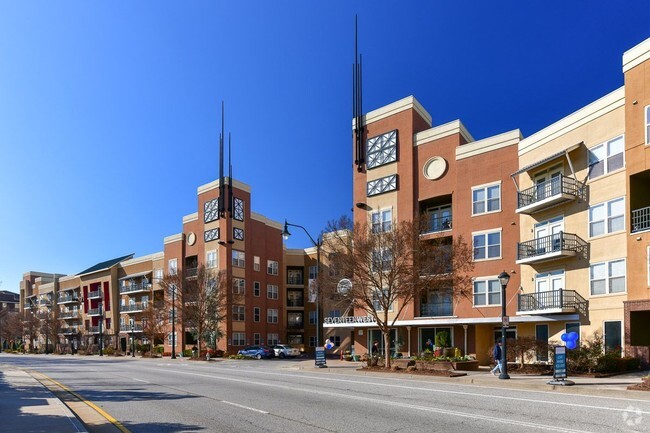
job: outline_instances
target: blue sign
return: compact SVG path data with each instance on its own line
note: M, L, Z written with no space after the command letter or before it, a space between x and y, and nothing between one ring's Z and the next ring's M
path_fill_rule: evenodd
M325 349L322 347L316 347L315 350L315 365L317 366L326 365Z
M567 376L566 353L566 346L555 346L554 361L554 373L553 375L554 379L565 379Z

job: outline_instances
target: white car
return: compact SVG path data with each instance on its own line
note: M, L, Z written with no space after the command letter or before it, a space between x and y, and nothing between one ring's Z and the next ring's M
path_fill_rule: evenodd
M279 344L272 347L276 356L282 359L288 357L296 357L300 356L300 350L289 345L283 344Z

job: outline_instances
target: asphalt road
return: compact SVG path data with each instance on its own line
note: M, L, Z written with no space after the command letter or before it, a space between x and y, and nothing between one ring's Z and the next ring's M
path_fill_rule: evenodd
M650 401L632 398L616 398L530 390L524 390L441 382L428 378L405 379L392 375L364 375L349 369L297 369L299 363L294 360L193 362L181 360L132 360L128 358L39 356L3 356L3 362L39 371L62 383L101 407L134 433L195 432L409 432L498 432L503 433L548 431L561 432L650 432Z

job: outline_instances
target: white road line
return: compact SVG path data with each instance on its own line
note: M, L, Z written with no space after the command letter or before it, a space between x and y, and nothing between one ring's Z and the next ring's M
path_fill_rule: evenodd
M178 371L175 373L188 375L248 384L253 384L267 387L284 389L293 392L299 391L306 392L312 395L315 394L332 397L369 402L373 404L381 404L403 408L444 414L473 419L482 420L531 428L567 433L590 433L589 431L564 428L554 425L547 425L487 416L430 407L414 405L392 401L382 400L375 397L371 398L362 396L351 395L319 390L302 390L292 387L284 385L255 382L248 380L182 371ZM257 409L250 408L243 406L245 408L257 411Z
M150 382L140 379L136 378L133 378L134 381L136 381L145 383L150 384Z
M240 408L264 414L269 414L269 412L254 408L231 402L224 400L220 400L220 402Z

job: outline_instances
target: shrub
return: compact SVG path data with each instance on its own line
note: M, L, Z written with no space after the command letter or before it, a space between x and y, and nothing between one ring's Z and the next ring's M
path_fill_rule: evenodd
M115 354L115 350L113 346L109 346L104 348L103 353L106 355L113 355Z

